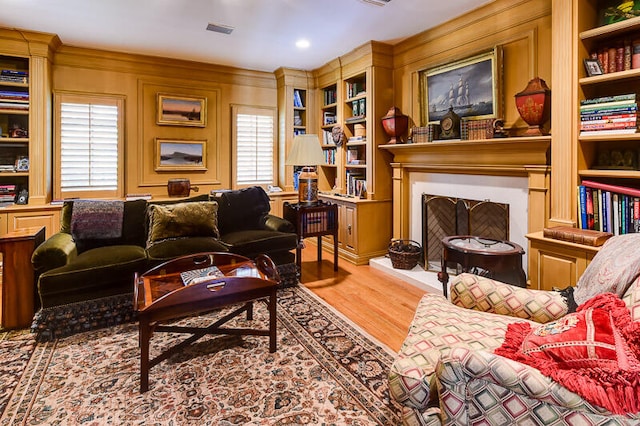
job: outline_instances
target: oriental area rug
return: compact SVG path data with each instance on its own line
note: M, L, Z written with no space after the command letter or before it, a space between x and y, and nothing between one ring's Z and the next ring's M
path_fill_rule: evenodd
M25 331L3 333L0 347L0 425L354 425L398 425L400 408L389 398L387 372L394 356L388 349L365 334L305 288L295 287L278 291L278 351L269 354L267 336L207 336L150 369L150 390L144 394L139 394L139 355L137 322L79 334L47 343L36 343L33 335ZM254 305L254 320L249 322L243 314L228 325L236 327L266 327L268 322L267 304L260 302ZM151 339L151 357L187 336L156 332ZM206 326L232 308L178 321L183 325Z

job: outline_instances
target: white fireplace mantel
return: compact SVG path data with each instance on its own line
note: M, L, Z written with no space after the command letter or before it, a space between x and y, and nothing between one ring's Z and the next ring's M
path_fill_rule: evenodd
M540 231L545 227L549 216L550 152L551 136L541 136L464 141L441 141L428 143L381 145L380 149L388 150L393 156L391 164L393 171L393 238L409 238L410 234L411 197L410 178L412 173L433 173L502 176L522 176L528 178L528 232Z

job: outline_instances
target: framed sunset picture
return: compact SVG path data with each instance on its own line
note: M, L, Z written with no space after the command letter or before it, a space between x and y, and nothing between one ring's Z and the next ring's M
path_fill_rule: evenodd
M157 124L164 125L206 127L206 97L186 97L159 93L157 101Z

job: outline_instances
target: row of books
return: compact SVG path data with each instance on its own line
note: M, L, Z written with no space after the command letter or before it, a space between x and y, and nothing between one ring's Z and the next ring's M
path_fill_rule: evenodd
M633 41L626 39L621 39L610 42L606 45L600 46L596 49L590 52L590 58L598 60L601 66L603 73L610 73L628 70L636 68L640 68L640 57L633 57L640 52L640 45L637 41Z
M637 132L637 106L635 93L581 100L580 108L580 127L581 135L603 134L604 131L608 134L633 133Z
M353 98L366 92L366 86L364 80L362 81L355 81L346 83L346 93L347 99Z
M366 198L366 180L364 174L351 170L346 170L346 195L362 198Z
M333 165L337 164L336 163L336 149L324 149L323 151L325 159L326 164Z
M308 234L319 232L324 232L328 230L335 229L335 225L333 217L326 211L322 211L320 212L308 212L303 215L302 220L302 227L307 235Z
M325 145L335 145L335 143L333 139L333 134L331 130L323 130L322 133L322 144Z
M487 119L476 119L472 120L466 119L462 119L460 123L461 130L460 135L461 140L474 140L489 139L493 138L494 132L494 124L497 119L491 118Z
M300 90L294 90L293 95L294 93L294 107L299 108L304 108L304 103L301 95Z
M352 102L352 116L358 116L362 117L366 116L366 101L365 97L360 99Z
M4 70L0 70L0 82L22 83L24 84L28 83L28 79L29 75L27 71L12 70L6 69L2 69Z
M324 92L323 105L328 105L335 104L337 101L337 91L334 89L325 89Z
M579 228L598 231L609 232L615 235L640 232L640 190L632 188L585 180L578 187L578 216Z

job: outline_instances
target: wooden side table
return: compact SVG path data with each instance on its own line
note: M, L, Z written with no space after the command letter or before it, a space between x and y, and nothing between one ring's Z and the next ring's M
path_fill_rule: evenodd
M0 253L2 253L2 266L3 264L0 307L0 324L4 329L29 327L33 319L36 294L36 286L33 268L31 262L31 257L35 248L45 240L45 227L35 227L33 228L26 228L8 233L0 236Z
M296 263L301 274L301 252L303 239L307 237L317 237L317 248L318 252L317 257L319 263L322 259L322 243L321 238L325 235L333 235L334 247L334 270L338 271L338 205L320 201L316 203L309 205L299 203L293 204L285 202L283 206L283 217L289 221L295 226L300 242L296 250Z
M441 262L441 271L438 276L443 285L443 295L447 297L447 286L449 278L447 271L447 264L451 262L461 265L463 272L468 272L474 267L487 271L485 275L503 282L521 287L526 287L526 277L522 265L522 257L525 253L521 246L513 242L466 235L443 237L443 254Z

